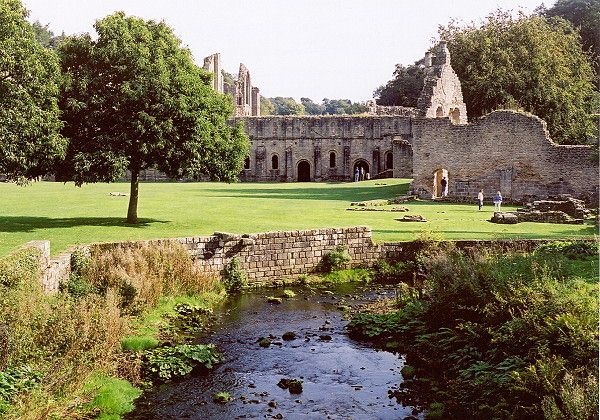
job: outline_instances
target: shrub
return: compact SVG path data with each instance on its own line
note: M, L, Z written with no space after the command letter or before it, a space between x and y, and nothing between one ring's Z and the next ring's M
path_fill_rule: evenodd
M405 282L408 283L413 281L413 275L415 267L413 262L409 261L400 261L392 264L382 260L376 263L375 268L375 281L388 284L393 284L401 282Z
M594 242L580 241L571 242L561 241L555 241L540 245L536 248L535 252L539 254L561 254L567 256L568 258L575 259L590 256L598 255L599 250L598 243Z
M337 246L335 249L325 254L320 263L320 271L328 273L345 268L350 263L351 259L346 247L342 246Z
M238 258L234 257L226 266L223 271L223 278L222 280L228 293L236 292L247 286L247 281L246 274L242 271L240 267L240 263Z
M7 256L0 258L0 286L13 287L23 283L34 284L39 278L40 263L39 263L41 254L39 250L35 248L23 248Z
M165 380L172 379L173 377L184 376L190 373L195 367L200 365L208 369L212 368L214 364L220 362L221 356L213 344L206 345L196 344L197 345L184 344L182 345L161 347L145 351L146 368L150 375L156 379Z
M61 282L59 290L63 292L67 293L76 299L83 297L95 292L94 287L88 282L79 274L72 272L67 281Z
M80 274L84 273L86 269L88 269L92 262L92 258L90 250L88 247L77 247L71 254L71 271L74 273Z
M42 377L41 373L33 370L30 366L25 365L17 368L10 368L0 372L0 414L2 414L14 400L14 399L18 393L30 391L39 385Z

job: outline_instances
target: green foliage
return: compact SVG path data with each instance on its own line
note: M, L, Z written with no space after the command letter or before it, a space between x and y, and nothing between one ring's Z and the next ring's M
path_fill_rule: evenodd
M366 105L357 102L353 103L347 99L331 99L323 98L322 105L324 109L323 114L333 115L358 114L363 113L367 111Z
M135 387L125 380L101 374L93 374L84 387L84 391L93 391L95 395L93 401L86 407L91 411L98 413L98 419L104 420L113 419L119 419L124 415L130 412L135 408L133 402L137 398L141 395L142 391Z
M282 295L286 298L294 298L296 296L295 292L294 292L291 290L285 289L287 290L283 290Z
M41 373L33 370L30 366L25 365L15 368L9 368L3 371L0 371L0 414L3 414L3 407L7 411L9 405L13 402L15 397L20 393L31 391L40 384L42 377Z
M195 65L191 53L164 22L147 21L118 12L96 22L97 39L88 34L68 38L60 45L59 52L65 81L62 86L60 103L65 123L64 134L71 139L66 160L57 167L59 178L74 180L77 185L89 182L108 182L118 180L128 169L132 175L128 223L137 223L138 173L146 168L157 168L173 179L207 177L213 180L234 181L242 167L248 148L248 140L241 125L230 127L228 121L233 109L229 98L216 92L211 88L210 75Z
M127 336L121 340L121 348L126 351L130 351L137 352L141 351L155 348L159 345L159 341L155 338L151 336Z
M64 32L60 35L56 36L49 28L49 24L44 25L37 19L32 25L36 40L42 47L52 49L56 49L60 44L66 37Z
M267 98L271 103L273 107L272 115L301 115L305 114L305 110L303 105L296 102L293 98L289 97L276 97L272 98Z
M274 105L272 101L268 98L263 96L260 96L260 110L261 116L275 115L276 110Z
M78 247L72 252L71 257L71 271L78 274L83 274L87 268L88 269L90 265L92 260L91 255L89 248L82 247Z
M210 344L206 345L197 344L193 345L189 344L182 344L182 345L162 347L144 351L146 366L150 374L160 380L168 380L177 377L184 376L192 372L195 367L201 365L206 368L210 369L221 360L221 356L214 345Z
M415 263L412 261L400 261L392 263L383 260L376 262L375 269L375 273L374 277L375 281L388 284L393 284L401 282L411 282L413 278L413 274L415 269Z
M597 242L584 242L582 241L578 242L554 241L538 246L535 251L535 252L540 254L549 253L561 254L571 259L584 258L587 256L593 256L598 255L599 248Z
M599 99L594 84L594 74L589 56L582 51L579 35L569 22L558 18L547 19L540 16L526 16L521 14L514 19L509 12L498 11L488 17L481 27L473 23L465 25L452 22L439 30L440 38L448 41L448 47L451 53L453 67L461 81L463 94L470 118L476 118L496 109L521 109L537 115L546 121L552 138L559 143L585 143L588 137L596 135L596 128L590 116L597 108Z
M395 106L416 107L418 99L424 86L425 72L424 67L418 62L412 65L406 66L397 63L392 79L385 84L377 88L374 93L374 96L378 105L391 106Z
M236 292L240 290L247 285L247 281L246 274L241 270L240 265L239 259L235 256L226 266L223 271L223 276L222 280L228 293Z
M319 269L323 272L328 273L345 268L351 260L351 258L346 247L340 245L333 250L325 254L322 259L319 265Z
M372 271L365 269L356 268L354 269L341 269L333 271L324 275L319 278L319 280L329 283L335 283L337 284L353 282L359 282L368 283L372 280L373 276Z
M549 17L560 17L570 21L580 34L584 51L589 51L595 61L596 75L600 69L600 42L599 38L600 30L600 3L596 0L557 0L552 7L544 11L544 14Z
M598 301L597 273L592 281L583 278L571 268L592 258L598 266L598 257L587 255L591 248L581 243L545 245L532 254L469 250L468 254L452 249L439 248L422 262L426 275L423 298L414 296L397 310L382 314L363 313L355 315L348 326L350 333L358 337L401 343L409 364L415 368L416 377L410 381L404 395L421 397L424 403L439 402L445 406L440 416L490 418L591 418L597 417L597 387L589 384L597 383ZM438 410L430 407L428 417L436 415ZM584 259L572 259L566 249Z
M27 12L20 0L3 0L0 5L0 100L0 172L13 180L33 179L51 171L55 160L64 157L66 141L59 133L61 125L57 100L60 75L57 57L55 53L42 47L36 40L34 30L26 20Z
M225 391L213 394L213 401L221 404L229 402L232 398L230 393Z
M75 273L71 273L68 280L60 283L60 291L66 292L70 295L75 299L83 297L96 292L96 290L85 278L80 275Z
M39 279L40 265L40 251L35 248L23 248L7 256L0 258L0 286L10 287L14 287L20 284L32 284Z

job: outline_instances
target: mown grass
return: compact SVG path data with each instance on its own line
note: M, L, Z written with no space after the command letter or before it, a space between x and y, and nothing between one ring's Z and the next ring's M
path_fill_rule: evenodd
M419 214L428 219L427 223L394 221L404 213L346 211L352 201L392 198L407 192L410 181L402 178L356 183L241 183L235 184L213 183L143 183L140 187L139 216L142 222L136 226L127 225L124 220L127 211L128 197L110 196L110 192L128 192L128 183L83 185L80 189L72 184L41 182L22 187L5 183L0 184L0 255L5 254L27 241L43 239L51 240L52 252L56 253L74 244L211 234L215 231L226 231L240 233L365 225L370 226L376 241L410 240L424 231L440 232L445 239L544 238L571 238L595 235L596 229L592 224L580 225L568 225L525 223L514 225L499 225L488 222L492 211L491 203L478 212L475 204L445 204L424 201L406 204L412 214Z

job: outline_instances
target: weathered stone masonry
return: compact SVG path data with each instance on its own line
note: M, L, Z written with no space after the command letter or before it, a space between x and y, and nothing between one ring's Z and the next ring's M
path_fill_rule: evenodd
M250 284L268 284L280 280L292 280L302 274L314 272L325 254L341 245L346 247L352 259L351 266L369 267L379 260L404 260L413 255L416 247L420 246L418 242L374 243L371 236L371 229L367 227L352 227L348 228L328 228L298 231L272 232L242 235L227 234L131 242L96 244L88 245L92 252L113 248L117 245L130 246L141 244L149 245L172 241L180 242L186 247L196 266L207 275L219 276L226 265L235 257L239 259L242 270L247 274ZM26 244L41 249L43 255L40 265L42 273L41 281L46 291L52 293L58 290L60 282L69 279L71 252L66 252L54 258L49 258L49 241L36 241ZM530 250L547 240L522 240L488 241L465 240L453 242L460 248L480 246L497 247L508 249Z

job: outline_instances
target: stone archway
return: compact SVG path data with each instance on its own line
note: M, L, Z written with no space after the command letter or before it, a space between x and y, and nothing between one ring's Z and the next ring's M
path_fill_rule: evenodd
M356 176L357 170L358 168L358 180L361 181L367 179L367 174L370 174L369 167L369 165L367 161L363 159L360 159L355 161L352 172L353 180L357 181Z
M457 108L455 108L450 110L449 115L450 118L452 123L455 124L459 124L460 122L460 110Z
M448 186L449 180L448 173L447 169L441 168L436 170L433 175L432 198L437 198L446 196L448 192ZM445 190L442 186L442 181L445 177L446 183Z
M307 160L303 160L298 163L297 170L297 181L300 182L310 182L311 180L311 169L310 164Z

